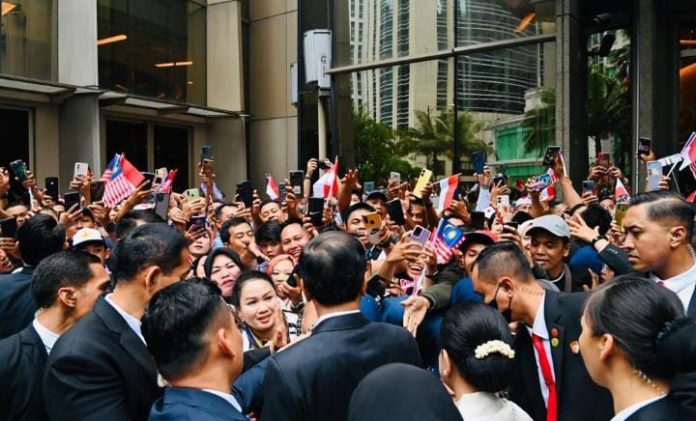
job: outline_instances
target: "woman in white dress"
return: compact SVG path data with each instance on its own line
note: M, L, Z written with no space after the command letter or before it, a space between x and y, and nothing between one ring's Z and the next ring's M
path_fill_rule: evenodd
M468 302L450 309L444 319L441 330L442 349L439 360L440 374L443 381L453 392L456 405L464 420L509 421L532 421L531 417L514 403L498 395L508 388L514 366L514 351L512 347L513 339L506 321L496 309L483 304Z

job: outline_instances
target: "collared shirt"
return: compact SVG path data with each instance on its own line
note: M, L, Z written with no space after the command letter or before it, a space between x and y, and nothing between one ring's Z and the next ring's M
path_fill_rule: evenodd
M146 346L146 343L141 331L141 321L126 312L121 308L114 303L111 298L112 293L105 295L105 300L120 314L127 324L133 331L143 342Z
M60 335L55 333L51 331L45 327L35 318L32 323L33 328L34 328L41 340L46 350L49 355L53 347L60 336Z
M551 351L549 335L545 319L545 293L543 294L532 328L526 327L531 337L534 334L541 338L551 370L555 382L555 373ZM539 360L539 356L534 348L533 350L537 367L538 378L542 395L546 406L548 405L549 389L544 378Z
M241 407L233 395L219 391L211 389L201 389L204 391L215 395L225 400L226 401L235 408L238 412L243 413Z
M331 318L345 315L352 314L360 313L360 310L354 310L350 311L338 312L326 314L317 319L312 326L312 330L317 327L320 323L326 320Z
M664 280L662 280L651 272L650 279L655 282L662 281L664 282L664 286L677 294L684 306L684 310L687 311L690 302L696 286L696 263L689 270L671 278Z
M667 395L660 395L660 396L643 401L639 402L624 409L615 415L610 421L624 421L636 412L642 408L651 404L665 397Z

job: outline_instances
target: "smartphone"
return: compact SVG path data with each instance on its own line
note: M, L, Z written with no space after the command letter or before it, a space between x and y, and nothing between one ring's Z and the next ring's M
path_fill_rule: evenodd
M484 212L477 211L473 211L472 213L471 211L471 227L477 230L481 230L484 229L485 216Z
M599 152L597 155L597 165L605 168L609 168L610 166L610 156L608 152Z
M150 186L152 186L156 176L155 173L149 172L143 172L140 174L142 174L145 180L150 182Z
M297 281L296 277L298 265L295 265L295 266L289 275L286 281L285 282L290 286L294 288L298 287L297 286Z
M191 188L184 191L183 193L186 197L187 198L187 202L192 202L200 198L200 193L199 189L195 188Z
M17 229L17 223L15 217L11 217L6 219L0 220L0 236L3 237L15 238Z
M103 198L105 186L103 181L99 180L97 181L92 181L90 184L90 196L91 202L101 201Z
M586 192L594 193L595 189L595 182L592 180L583 180L582 183L582 191L584 192L588 191Z
M432 232L420 225L416 226L411 234L411 240L420 244L424 246L429 240Z
M304 176L304 172L301 170L289 171L289 180L293 188L293 192L297 197L302 196L303 192Z
M498 172L504 177L506 177L507 165L505 164L499 164L497 170L498 168Z
M78 205L79 207L80 201L80 194L77 192L69 192L64 194L64 207L66 211L70 210L74 205Z
M315 198L313 197L309 199L308 210L308 215L311 219L312 224L316 227L320 227L322 224L324 205L324 198Z
M85 177L87 176L89 168L88 164L83 162L75 162L74 165L74 171L73 176L76 177L80 176Z
M477 174L482 174L485 166L486 160L485 152L479 151L472 153L472 160L474 168L474 172Z
M159 179L159 183L161 183L167 178L168 174L168 169L165 167L161 167L155 171L156 177L154 178Z
M544 173L544 174L537 176L536 179L535 183L531 186L531 190L536 191L540 191L549 186L552 184L552 180L550 175L548 173Z
M375 190L375 182L373 181L365 181L364 184L364 189L363 189L365 194L369 194L371 192Z
M380 240L380 233L382 222L380 215L376 212L373 212L363 215L363 223L369 235L369 239L371 244L379 244Z
M244 203L247 208L251 208L253 201L253 190L250 181L244 180L237 185L237 194L240 200Z
M559 153L561 148L559 147L561 146L549 146L546 151L542 164L545 167L550 167L553 165L555 158Z
M317 165L317 169L325 170L331 168L331 164L325 159L311 158L316 161Z
M401 200L397 198L390 201L386 203L387 210L391 221L400 226L405 225L405 217L403 211Z
M510 227L515 230L519 227L519 223L517 222L511 221L507 221L509 222L504 222L503 225L506 226Z
M13 173L18 179L21 183L27 179L26 167L25 163L21 160L15 160L9 164L11 169Z
M497 197L497 206L509 206L510 204L510 196L508 195L501 195Z
M280 194L280 198L279 196L280 203L284 202L286 199L287 194L286 187L286 183L284 182L280 182L278 185Z
M210 145L203 145L201 149L201 160L202 164L204 162L211 161L213 160L212 151L212 146Z
M57 201L59 197L59 188L58 184L59 180L58 177L46 177L45 182L46 194L51 197L55 201Z
M206 216L191 216L187 224L187 230L192 229L190 228L194 227L193 231L196 231L202 229L206 227Z
M501 175L500 175L493 177L493 185L496 186L501 186L506 184L506 181L505 176Z
M159 192L155 194L155 205L154 212L161 217L164 221L168 221L168 213L170 198L170 193L163 193Z
M638 141L637 150L638 156L642 156L641 155L645 156L649 155L651 148L651 139L643 137L639 137Z
M620 227L621 231L623 231L623 225L624 219L628 209L628 204L617 204L615 208L615 210L614 219L619 227Z
M433 172L427 169L422 169L422 170L414 188L413 193L414 196L420 199L422 199L423 190L427 185L430 181L432 177Z
M660 184L662 180L663 173L662 172L662 164L658 161L648 161L647 164L648 186L648 190L653 191L660 190Z
M390 172L389 181L391 182L395 182L398 186L401 182L401 174L397 172Z

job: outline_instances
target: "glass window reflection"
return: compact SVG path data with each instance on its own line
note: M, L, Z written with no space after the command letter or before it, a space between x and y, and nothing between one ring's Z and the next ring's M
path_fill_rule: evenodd
M54 34L54 0L9 0L0 2L2 6L0 21L0 73L44 80L55 80L56 75L54 57L56 38Z

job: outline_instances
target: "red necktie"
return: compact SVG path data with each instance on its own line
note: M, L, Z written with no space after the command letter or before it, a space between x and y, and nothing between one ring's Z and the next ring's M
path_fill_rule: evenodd
M536 351L544 380L549 390L547 405L547 421L557 421L557 393L551 367L543 343L543 339L539 336L533 333L532 338L533 345Z

